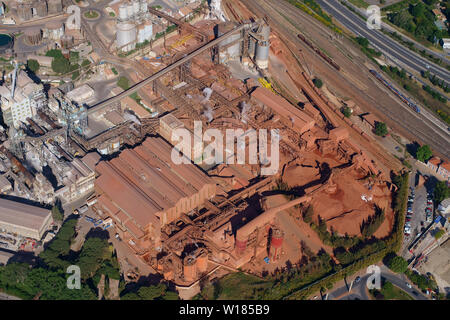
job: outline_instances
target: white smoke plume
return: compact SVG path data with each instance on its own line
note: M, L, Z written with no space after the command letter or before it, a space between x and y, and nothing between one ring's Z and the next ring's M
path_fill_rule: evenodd
M136 124L141 125L141 124L140 120L136 117L137 116L133 114L127 110L126 109L123 115L124 119L128 121L132 121Z
M203 91L203 94L205 98L201 101L201 103L205 103L208 102L213 92L214 91L210 88L206 87Z
M243 100L240 104L241 112L241 120L243 123L247 123L248 117L248 113L250 109L250 106L244 101Z

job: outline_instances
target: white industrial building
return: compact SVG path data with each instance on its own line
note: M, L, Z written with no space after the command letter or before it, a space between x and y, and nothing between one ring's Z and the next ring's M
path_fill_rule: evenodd
M18 236L40 240L45 232L53 222L51 210L46 209L18 202L0 198L0 233L18 234Z
M4 85L0 86L0 94L1 108L5 124L9 126L13 125L16 129L20 127L21 122L26 122L26 118L31 118L36 114L36 110L41 108L46 102L46 97L43 89L43 85L34 83L23 70L17 70L17 66L12 75L12 82L10 86Z

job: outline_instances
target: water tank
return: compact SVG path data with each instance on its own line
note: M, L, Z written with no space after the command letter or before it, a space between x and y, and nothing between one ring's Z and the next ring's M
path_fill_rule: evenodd
M119 20L123 21L127 20L128 16L127 7L125 4L122 4L119 8Z
M147 13L148 11L148 4L146 0L141 0L140 9L142 13Z
M24 35L27 42L32 45L37 45L41 42L42 38L42 32L40 28L36 27L31 27L33 28L29 28L24 31Z
M197 279L197 272L196 259L193 257L188 256L184 259L183 264L183 271L184 279L189 282L194 281Z
M48 14L56 14L62 12L63 8L62 4L62 0L48 0Z
M27 3L19 3L17 7L17 13L19 18L23 21L27 21L31 19L32 17L32 9L31 4Z
M47 16L48 12L47 7L47 2L44 0L38 0L35 4L34 6L36 10L36 15L40 17L44 17Z
M228 45L243 37L240 32L236 32L236 33L232 35L223 41L219 45L219 59L220 63L225 63L226 61L235 59L241 56L241 42L239 41L232 45L227 48L224 48ZM219 37L235 28L237 24L233 22L225 22L218 25L218 35Z
M273 228L275 229L272 229L272 234L270 244L270 257L272 261L274 261L278 260L281 254L282 245L283 243L284 235L283 231L277 228Z
M117 25L116 44L117 48L123 51L127 51L132 50L135 46L136 36L136 28L135 24L131 23L118 23Z

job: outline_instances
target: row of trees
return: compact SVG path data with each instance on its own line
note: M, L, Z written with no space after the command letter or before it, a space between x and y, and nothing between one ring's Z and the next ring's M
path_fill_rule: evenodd
M376 207L375 211L376 211L374 215L367 218L367 220L363 220L362 224L361 225L361 233L364 238L368 238L372 236L378 229L384 221L385 219L385 210L378 207Z

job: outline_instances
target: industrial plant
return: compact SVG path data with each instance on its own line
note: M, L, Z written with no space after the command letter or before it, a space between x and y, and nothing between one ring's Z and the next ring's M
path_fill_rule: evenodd
M74 214L78 220L76 240L71 242L71 253L80 249L88 230L93 229L107 234L109 243L116 252L122 281L133 282L138 271L157 274L163 283L170 283L182 299L190 299L203 291L203 285L239 271L262 279L291 265L298 268L314 255L328 254L333 266L339 264L339 249L332 246L329 239L364 239L362 230L382 211L383 219L368 238L374 241L389 237L397 225L394 195L399 191L392 178L403 164L379 146L380 138L364 127L366 123L343 115L342 109L361 110L353 100L335 94L331 87L319 85L314 69L281 33L277 24L266 16L253 14L241 1L155 1L141 0L79 1L81 20L79 27L68 23L66 8L73 3L59 0L13 0L4 2L10 10L1 14L1 32L12 40L0 48L4 70L0 84L0 247L13 252L45 250L59 224L52 217L57 206L64 213L61 225ZM344 74L340 65L310 43L308 54L317 55L326 68ZM256 144L251 138L264 135L268 142ZM187 149L179 148L180 140L190 138ZM267 174L272 161L277 161L275 173ZM218 163L214 161L219 152L228 155ZM27 250L21 243L38 243ZM301 34L292 38L309 41ZM214 132L214 139L204 132ZM175 156L183 163L174 163ZM235 133L230 142L229 132ZM260 161L250 162L252 156Z

